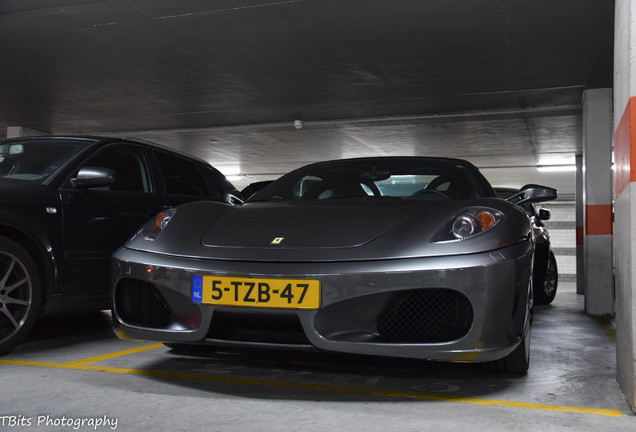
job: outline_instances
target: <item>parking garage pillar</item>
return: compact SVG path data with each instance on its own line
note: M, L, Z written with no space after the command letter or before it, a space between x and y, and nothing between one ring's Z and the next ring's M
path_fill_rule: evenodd
M636 62L636 3L630 0L617 0L615 4L614 81L614 142L615 164L614 194L615 198L615 248L617 379L632 409L636 413L636 278L634 272L636 268Z
M576 193L575 197L576 207L576 232L576 290L577 294L584 294L585 290L584 272L584 248L583 244L584 236L584 208L583 169L583 159L582 155L576 155Z
M589 315L601 316L614 314L613 232L612 183L612 89L594 89L583 92L583 171L584 193L584 275L585 310Z

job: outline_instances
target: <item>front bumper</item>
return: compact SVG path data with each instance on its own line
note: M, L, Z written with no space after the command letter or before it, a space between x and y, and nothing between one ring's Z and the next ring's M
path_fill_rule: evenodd
M170 343L307 348L350 353L463 362L483 362L502 358L514 350L528 329L531 302L530 283L532 264L532 245L529 240L496 251L466 255L426 258L352 262L275 263L223 261L176 257L121 248L113 254L112 271L113 301L113 329L120 338L158 341ZM315 278L321 281L321 307L316 310L279 310L221 306L193 303L191 299L192 279L195 274L243 277ZM402 329L405 319L407 330Z

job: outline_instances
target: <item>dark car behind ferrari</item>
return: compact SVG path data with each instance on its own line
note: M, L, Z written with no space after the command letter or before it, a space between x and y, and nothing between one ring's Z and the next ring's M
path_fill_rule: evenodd
M25 337L41 312L84 311L109 308L108 268L112 252L132 235L137 228L162 209L194 200L229 201L233 195L233 187L220 172L203 161L148 142L126 139L86 137L40 137L14 139L0 142L0 354L8 352Z
M543 305L550 304L556 296L558 284L558 270L556 258L552 248L549 231L544 222L550 219L551 215L549 210L541 208L537 209L536 205L532 203L522 203L520 206L529 218L531 222L535 238L535 253L533 271L533 295L535 305ZM495 188L497 195L505 199L514 199L514 196L532 185L527 185L520 189L506 188Z

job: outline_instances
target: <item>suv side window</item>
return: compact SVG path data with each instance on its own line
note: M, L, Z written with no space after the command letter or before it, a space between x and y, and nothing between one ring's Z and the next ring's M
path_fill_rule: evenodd
M210 192L210 197L217 199L220 198L222 193L228 189L227 182L224 175L217 170L209 166L197 164L203 175L207 181L208 188Z
M165 188L166 193L191 196L209 197L210 195L205 178L202 175L193 161L161 151L155 151Z
M114 146L99 153L83 165L86 166L108 168L115 171L115 181L113 185L106 187L108 190L134 192L141 192L148 193L152 192L152 186L144 152L140 149L125 148L121 146Z

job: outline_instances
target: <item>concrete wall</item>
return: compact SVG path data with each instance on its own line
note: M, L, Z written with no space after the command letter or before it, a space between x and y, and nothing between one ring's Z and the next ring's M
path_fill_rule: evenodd
M633 272L636 261L636 189L636 68L634 56L636 48L636 3L631 0L616 0L614 64L614 140L616 165L615 172L615 246L617 357L618 381L632 409L636 412L636 295L636 283Z
M636 218L636 186L632 182L615 201L615 211L618 216L615 222L616 232L620 234L616 241L615 259L616 273L616 329L617 351L617 378L633 410L636 411L636 345L634 329L634 324L636 316L636 298L634 298L634 290L633 269L636 264L636 255L634 248L636 241L636 233L633 222Z
M564 201L554 201L538 205L538 208L544 208L550 210L551 214L550 220L545 222L550 234L551 246L556 258L559 275L559 281L565 281L572 282L576 281L576 207L574 202Z

